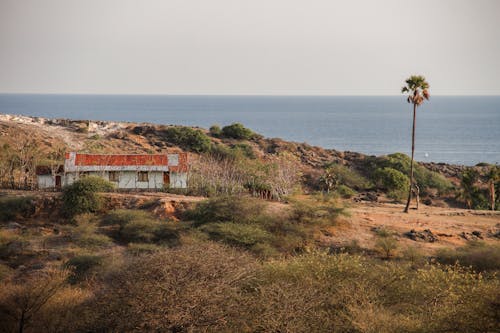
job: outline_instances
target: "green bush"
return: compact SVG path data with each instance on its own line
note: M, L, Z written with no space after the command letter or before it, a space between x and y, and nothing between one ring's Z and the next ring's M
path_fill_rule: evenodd
M365 160L365 171L372 177L376 178L376 174L379 169L388 168L394 169L405 175L409 175L411 160L409 156L401 153L396 153L385 156L379 157L370 157ZM415 162L414 165L414 173L415 179L420 188L421 193L426 193L428 188L433 188L437 189L439 193L445 193L449 191L453 188L453 184L443 176L440 174L429 170Z
M436 256L436 260L442 264L453 265L457 263L463 266L470 267L477 271L491 271L500 270L500 247L498 244L488 245L482 242L470 242L464 247L453 249L442 249L437 252Z
M356 171L344 165L335 163L333 164L329 164L324 168L330 173L334 175L339 185L343 185L356 190L366 189L366 188L370 187L370 182L364 177Z
M271 234L260 227L255 225L232 223L209 223L201 227L201 230L209 235L211 239L224 242L225 243L231 245L243 247L248 249L257 244L269 242L272 238Z
M255 159L256 157L253 149L250 145L243 143L237 143L239 144L232 145L231 148L232 150L237 152L241 152L243 156L244 156L251 159Z
M100 192L110 191L114 189L114 185L100 177L92 176L85 177L78 180L72 184L64 187L62 198L62 213L67 217L73 217L79 214L97 212L101 210L103 205L103 200L99 193Z
M399 200L405 197L408 192L409 186L409 179L406 175L395 169L387 167L376 170L374 174L374 179L378 187L388 191L387 196L393 199Z
M345 199L349 199L355 196L357 193L356 191L345 185L339 185L336 191L341 197Z
M263 201L253 198L247 197L225 196L223 197L216 197L199 203L192 209L185 212L185 218L194 221L195 225L200 225L211 222L226 222L249 223L259 218L266 205Z
M20 217L28 217L34 213L35 208L32 197L0 197L0 222L4 222L8 221L13 220Z
M103 261L102 257L94 255L80 255L72 258L67 261L62 267L69 269L73 272L72 273L69 278L69 283L76 283L83 280L89 276L89 272L93 269L101 265Z
M206 134L199 130L188 127L180 126L176 126L172 127L169 127L162 130L162 134L166 141L178 146L183 149L199 153L206 152L210 150L211 142L210 138Z
M216 125L212 125L209 129L209 132L211 136L216 137L221 137L222 133L220 126L215 124Z
M241 140L248 140L254 137L255 133L249 129L245 127L240 123L233 123L233 124L226 126L222 128L222 135L227 138L231 138Z

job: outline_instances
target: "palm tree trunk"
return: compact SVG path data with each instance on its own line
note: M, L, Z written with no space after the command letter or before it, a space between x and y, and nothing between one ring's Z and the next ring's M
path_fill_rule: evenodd
M494 211L495 209L495 185L494 180L491 180L490 183L490 196L491 210Z
M416 117L416 105L414 102L413 107L413 117L412 138L412 150L411 154L410 175L410 182L408 198L404 212L408 214L409 207L412 197L412 191L414 175L414 161L415 139Z

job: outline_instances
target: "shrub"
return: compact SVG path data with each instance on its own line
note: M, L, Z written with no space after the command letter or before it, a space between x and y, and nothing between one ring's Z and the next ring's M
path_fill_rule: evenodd
M378 186L388 191L388 197L398 200L403 198L408 191L409 185L409 178L398 170L387 167L383 167L385 168L376 170L374 174L374 178Z
M209 132L211 136L216 137L220 137L222 135L222 131L220 127L221 126L214 124L216 125L212 125L209 129Z
M85 177L78 180L72 184L67 186L63 189L62 202L62 213L67 217L73 217L79 214L97 212L101 210L103 205L103 198L97 193L100 192L111 191L114 187L114 185L100 177L91 176L89 177Z
M150 254L157 252L161 250L161 247L158 246L153 244L135 243L129 243L127 246L127 251L133 255L137 255Z
M392 237L379 237L376 242L375 244L375 248L384 256L384 258L388 259L394 255L397 248L398 248L398 244L396 239Z
M123 226L130 222L137 220L150 219L152 218L152 215L148 212L140 210L122 209L117 209L107 213L107 214L102 217L101 221L103 225L116 225Z
M201 227L201 230L209 235L211 239L218 240L230 245L243 247L248 249L257 244L269 242L273 238L271 234L260 227L256 225L241 224L235 223L210 223Z
M254 137L254 132L249 129L245 127L240 123L233 123L233 124L226 126L225 125L222 129L222 135L227 138L231 138L241 140L248 140Z
M458 248L454 250L452 249L442 249L437 252L436 257L437 261L444 264L451 265L458 263L463 266L470 267L477 271L489 271L500 270L500 246L496 244L492 245L488 245L482 242L470 242L464 247Z
M211 222L229 222L248 223L256 220L261 214L265 207L265 202L254 198L247 197L226 196L222 197L217 197L198 203L194 209L186 211L185 218L194 221L195 225L200 225Z
M404 259L410 262L411 264L416 265L423 264L425 260L425 259L424 255L420 249L414 246L410 246L403 250L402 254Z
M339 186L343 185L349 187L349 188L358 190L363 189L370 187L370 182L364 177L356 171L344 165L334 163L336 164L328 164L325 168L330 174L334 175L337 181Z
M112 235L116 239L125 243L135 243L139 242L146 243L159 243L171 246L178 245L179 241L179 232L178 227L170 223L156 219L150 214L146 212L134 210L118 210L109 213L102 219L102 223L106 225L115 225L119 227Z
M209 242L160 251L151 255L129 258L122 270L106 279L105 292L98 293L88 308L92 315L84 332L123 332L142 331L165 332L203 332L243 331L239 329L228 329L228 322L236 318L238 289L237 283L251 272L255 264L254 259L239 251Z
M340 207L331 197L325 196L326 197L321 196L310 199L304 199L300 200L292 199L290 200L292 208L291 210L290 219L295 222L307 225L333 225L339 216L346 213L343 207Z
M209 137L204 133L199 130L188 127L180 126L175 126L173 127L169 127L163 130L162 134L166 141L178 146L183 149L200 153L209 151L211 142Z
M345 185L339 185L336 191L341 197L345 199L349 199L355 196L357 193L356 191Z
M243 143L239 143L232 146L231 149L236 152L240 152L246 157L251 159L255 159L255 157L256 157L253 149L250 145Z
M31 216L34 212L35 208L32 197L0 197L0 222L9 221L21 217L27 217Z
M23 254L23 253L30 243L21 237L21 236L14 232L9 230L0 230L0 259L11 260Z
M102 257L94 255L80 255L72 258L67 261L63 266L63 267L72 271L69 277L68 281L73 284L83 280L84 279L89 276L89 272L94 268L101 265L103 261Z
M395 169L405 175L409 175L411 160L409 156L401 153L395 153L387 156L367 158L365 162L365 168L372 177L376 178L376 173L378 169L389 168ZM436 188L439 193L445 193L452 189L453 187L452 183L440 174L429 170L415 162L414 167L414 173L415 179L420 188L422 193L426 192L428 188ZM376 170L374 175L370 170Z
M68 231L69 236L72 242L77 245L83 248L87 248L92 249L98 247L103 247L110 246L112 243L109 237L103 234L98 234L98 228L96 224L93 220L93 216L85 214L80 215L75 217L76 227L71 227Z

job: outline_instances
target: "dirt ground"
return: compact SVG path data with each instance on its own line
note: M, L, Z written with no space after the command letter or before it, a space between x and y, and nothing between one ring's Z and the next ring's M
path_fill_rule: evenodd
M371 248L377 236L373 228L383 228L394 233L402 247L415 246L425 252L430 253L442 247L457 247L465 245L470 240L479 240L489 243L500 243L500 238L492 236L500 230L500 212L484 211L433 207L421 205L419 210L412 209L409 213L403 213L404 205L400 204L361 202L359 203L348 203L350 216L342 217L339 225L328 230L331 235L325 235L322 241L332 241L334 245L342 245L357 240L362 247ZM421 232L427 229L438 239L433 242L419 240L415 241L404 235L412 229L417 232Z

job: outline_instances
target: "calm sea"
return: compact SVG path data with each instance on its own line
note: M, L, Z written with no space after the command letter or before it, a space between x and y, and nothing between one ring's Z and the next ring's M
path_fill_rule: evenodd
M145 122L199 126L207 128L213 124L226 125L237 121L267 137L277 137L324 147L378 155L396 152L410 153L410 146L412 109L403 96L372 97L304 96L149 96L127 95L46 95L0 94L0 113L59 118ZM429 161L471 165L481 162L500 163L500 96L480 97L455 97L435 96L417 110L416 159L420 161Z

